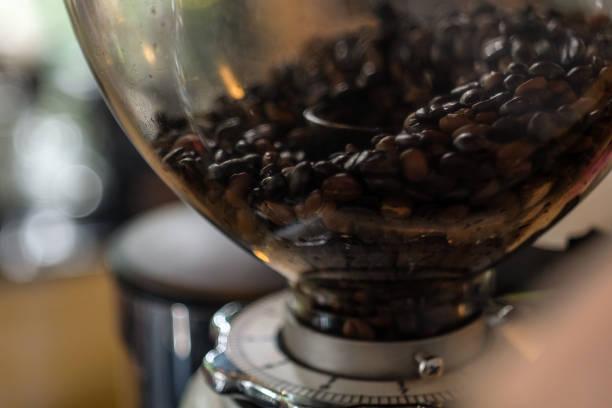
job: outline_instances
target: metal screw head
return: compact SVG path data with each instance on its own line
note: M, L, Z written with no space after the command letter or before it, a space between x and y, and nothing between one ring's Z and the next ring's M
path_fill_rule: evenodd
M414 358L418 364L418 372L421 378L423 379L439 377L444 374L444 361L441 357L435 356L426 356L421 353L417 353Z

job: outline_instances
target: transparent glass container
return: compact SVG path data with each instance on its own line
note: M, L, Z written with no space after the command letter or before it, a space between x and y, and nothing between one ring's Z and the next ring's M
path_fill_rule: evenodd
M65 0L78 38L105 97L126 133L153 168L178 195L242 247L286 277L295 291L290 307L300 321L322 332L364 340L394 340L426 337L446 332L479 317L493 286L491 266L542 233L581 199L609 169L612 111L612 24L608 18L610 1L551 1L483 3L469 1L265 0Z

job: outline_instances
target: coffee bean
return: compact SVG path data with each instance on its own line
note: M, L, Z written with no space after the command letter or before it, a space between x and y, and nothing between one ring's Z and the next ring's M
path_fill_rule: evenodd
M495 90L499 88L503 83L504 75L497 71L492 71L480 77L480 84L485 91L490 92Z
M513 91L527 79L525 76L516 74L511 74L504 79L504 87L510 91Z
M553 81L549 81L548 84L548 88L553 94L558 95L562 95L572 90L571 86L566 81L562 80L555 80Z
M447 113L453 113L462 108L463 106L460 102L456 101L452 101L454 102L448 102L446 103L442 106L446 114Z
M536 92L540 92L547 88L548 82L544 77L535 77L526 81L520 85L515 89L515 96L525 96L532 93Z
M586 48L583 40L574 36L570 36L565 43L561 48L560 52L561 56L561 63L564 65L571 65L582 62L585 58L585 52Z
M333 200L345 202L353 200L359 197L362 193L362 188L360 183L352 176L346 173L340 173L325 179L322 185L322 191L324 196Z
M488 99L476 103L472 105L472 110L477 114L483 112L496 110L497 106L495 102L495 101Z
M398 145L396 142L396 138L395 136L387 135L376 144L375 148L376 150L387 151L397 151L398 149Z
M482 52L483 56L486 61L491 62L496 60L502 56L507 52L508 45L508 41L506 37L502 36L486 41L483 45Z
M488 135L488 139L497 142L509 142L521 138L525 133L525 128L516 118L508 117L503 117L495 121L491 126L491 130Z
M247 173L243 172L234 175L230 178L227 189L225 191L225 199L232 207L239 208L247 206L245 200L248 192L252 186L254 181L252 176Z
M514 74L518 75L527 76L528 74L528 66L522 63L514 62L513 62L508 65L506 72L505 70L505 75L510 75Z
M332 231L342 234L347 234L351 232L353 218L352 217L337 209L336 204L332 201L326 200L318 212L325 227Z
M251 153L255 153L257 150L255 146L248 143L244 140L240 140L234 145L234 149L239 153L243 155L249 154Z
M563 132L560 122L556 116L552 114L544 112L536 112L531 118L527 126L527 133L538 142L547 143L559 137Z
M293 222L295 218L294 210L289 206L285 204L271 201L264 201L258 206L258 210L269 220L273 223L279 225L284 226L289 224Z
M262 164L264 167L271 164L275 164L277 161L279 157L278 153L274 151L268 151L266 152L265 152L262 158Z
M449 152L442 156L439 163L439 168L442 175L450 177L468 177L472 176L476 173L477 169L473 162L460 154L453 152Z
M510 92L500 92L490 97L489 100L491 101L498 107L500 106L512 97L512 93Z
M496 112L492 111L488 112L483 112L477 113L475 117L475 121L479 123L490 124L491 124L497 120L498 116Z
M263 139L272 140L274 132L271 124L262 124L258 125L253 128L248 130L244 133L243 138L247 143L252 144L256 143L258 140Z
M272 199L278 198L285 194L287 187L287 183L284 176L281 174L276 174L271 176L264 178L261 182L260 186L262 193L265 198Z
M234 117L224 121L216 128L215 133L215 140L220 147L225 150L231 149L241 136L241 119L238 117Z
M309 195L304 202L303 218L309 218L317 214L321 208L323 204L323 200L321 192L318 190L313 190Z
M483 124L479 124L473 123L475 124L469 124L461 127L457 129L452 133L451 137L453 140L461 134L464 133L472 133L477 134L481 136L486 137L490 130L490 126Z
M523 113L527 112L533 108L532 104L530 104L528 100L520 96L518 96L511 99L505 103L500 107L500 113L503 115L519 115Z
M390 197L386 198L382 201L380 209L383 216L388 219L405 219L409 217L412 213L412 207L413 205L411 201L403 198Z
M478 88L474 88L467 91L463 93L460 99L460 102L465 105L470 106L480 101L483 97L484 93L482 89ZM441 117L444 115L440 116Z
M485 149L488 145L487 140L482 136L477 133L462 133L454 139L453 143L455 147L461 151L466 152L473 152Z
M474 81L458 86L451 90L450 94L454 96L459 96L472 89L477 88L480 86L479 82L478 81Z
M607 66L603 68L602 68L599 73L599 79L602 81L606 88L612 88L612 66Z
M288 178L289 192L292 196L295 196L301 194L305 191L311 181L312 169L310 162L299 162L293 169L290 173Z
M365 177L364 180L366 186L369 191L375 194L382 195L395 195L400 193L404 185L398 179L391 177Z
M360 149L358 147L351 143L350 143L345 146L345 153L350 154L359 152Z
M445 114L444 109L440 108L434 109L433 110L428 108L423 107L418 109L415 113L416 118L425 121L436 121L441 118Z
M479 189L475 193L471 198L471 202L475 204L483 204L492 197L496 195L501 189L499 181L496 179L492 179Z
M440 144L444 145L445 144L450 143L449 136L445 133L438 130L432 129L428 129L421 132L421 135L423 144L427 145Z
M530 66L529 71L529 75L536 76L541 76L549 80L554 79L560 78L565 76L565 70L559 65L549 61L541 61L537 62Z
M513 60L521 63L528 64L533 62L537 55L534 49L528 44L522 41L514 40L511 46L511 55Z
M400 169L397 155L395 152L383 151L374 151L365 158L364 160L357 164L361 172L367 174L390 175L398 173Z
M461 113L457 113L449 114L444 117L440 119L439 124L440 129L445 132L449 133L462 126L472 123L472 120L465 114Z
M403 151L400 157L403 175L406 180L413 182L419 182L425 179L430 172L428 160L425 154L420 149L409 149L404 151Z
M590 65L583 65L581 66L577 66L573 68L567 73L566 77L569 82L576 87L581 88L589 82L593 76L593 71Z
M340 167L333 163L329 161L317 161L313 166L313 170L317 173L322 175L326 177L333 175L342 171Z
M422 135L415 133L409 134L401 133L395 137L395 143L399 150L403 150L414 147L420 147L423 143L423 139Z

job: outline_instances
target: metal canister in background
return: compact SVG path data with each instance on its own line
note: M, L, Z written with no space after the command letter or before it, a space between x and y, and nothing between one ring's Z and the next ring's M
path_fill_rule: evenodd
M107 255L108 263L117 280L121 333L139 374L141 407L164 408L177 406L189 377L201 366L202 357L212 346L209 334L210 317L226 302L236 300L247 302L282 287L284 283L282 278L239 248L190 209L180 203L155 210L131 222L115 235Z

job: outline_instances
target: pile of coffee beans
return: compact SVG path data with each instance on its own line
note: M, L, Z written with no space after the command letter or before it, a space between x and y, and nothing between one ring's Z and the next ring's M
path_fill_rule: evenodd
M607 17L529 7L515 12L484 3L468 12L453 11L434 22L424 22L385 6L377 9L378 28L366 28L334 38L313 39L296 60L272 69L268 80L248 87L242 100L221 95L211 109L190 121L158 114L159 133L153 145L168 167L177 172L202 205L205 214L230 234L263 254L275 269L292 274L324 270L390 270L428 275L429 271L454 270L465 276L483 270L551 224L585 190L610 143L612 116L612 24ZM331 308L334 301L322 296L318 306ZM318 120L314 121L303 114L310 109Z

